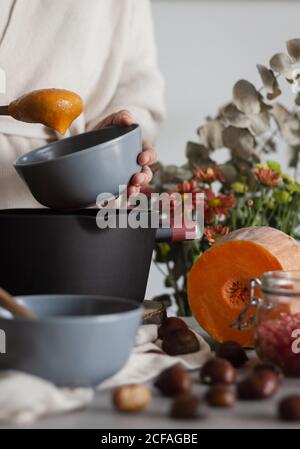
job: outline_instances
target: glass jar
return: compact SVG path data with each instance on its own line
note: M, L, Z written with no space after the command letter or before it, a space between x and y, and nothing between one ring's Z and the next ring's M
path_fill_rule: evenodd
M250 303L246 310L241 313L235 325L241 329L246 328L250 325L254 325L254 334L255 348L259 357L266 362L272 363L280 367L284 374L288 376L300 376L300 271L275 271L266 273L259 279L252 279L250 291ZM250 306L256 306L255 314L245 322L244 317L246 316Z

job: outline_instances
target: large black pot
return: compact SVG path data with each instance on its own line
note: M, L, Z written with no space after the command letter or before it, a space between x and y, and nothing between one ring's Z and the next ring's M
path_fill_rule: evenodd
M172 238L169 231L150 228L131 228L99 229L96 224L96 215L99 210L89 209L72 213L64 213L43 209L5 210L0 212L0 285L14 295L49 294L97 294L129 298L141 302L144 298L155 239ZM154 212L147 212L149 219Z

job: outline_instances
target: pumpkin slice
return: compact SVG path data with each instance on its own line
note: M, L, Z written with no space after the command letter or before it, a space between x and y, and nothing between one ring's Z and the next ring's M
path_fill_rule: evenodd
M229 327L231 323L236 320L237 316L249 302L249 282L252 277L259 277L265 272L275 270L291 270L300 269L300 245L291 237L276 229L268 227L249 227L232 232L220 239L196 261L188 277L188 297L191 310L195 318L208 334L221 343L230 339L236 341L245 347L253 347L253 329L242 331ZM254 312L250 310L249 315Z

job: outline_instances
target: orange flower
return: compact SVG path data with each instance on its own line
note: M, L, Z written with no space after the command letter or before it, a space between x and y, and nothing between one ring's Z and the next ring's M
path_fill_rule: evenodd
M217 180L223 183L224 182L224 178L222 172L219 167L209 167L206 169L202 169L201 167L197 167L194 171L196 177L200 182L211 183Z
M230 208L234 207L235 203L235 197L232 195L219 194L217 197L211 189L207 189L206 192L205 209L204 214L205 212L205 221L208 225L212 223L216 214L220 218L223 216L228 216Z
M202 193L204 189L200 189L196 180L192 179L194 180L189 181L185 181L181 184L178 184L176 188L176 192L181 194L183 202L185 201L185 196L188 196L185 194L192 194L192 207L194 210L197 204L197 193ZM172 197L172 192L171 194L171 199Z
M282 176L280 172L276 172L269 168L262 167L258 167L255 171L255 175L258 181L265 186L272 187L273 187L277 186L280 182L282 178Z
M206 227L203 236L206 241L211 245L216 242L219 238L228 234L229 232L229 227L225 226L222 226L222 224L217 224L215 225Z
M195 193L199 191L200 193L200 190L197 185L197 181L196 180L192 180L190 181L183 181L183 183L177 185L176 190L178 192L182 194L187 193Z

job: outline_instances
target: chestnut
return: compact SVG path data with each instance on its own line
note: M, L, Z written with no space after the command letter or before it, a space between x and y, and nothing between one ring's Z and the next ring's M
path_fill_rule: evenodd
M191 353L197 352L200 348L199 342L197 338L193 332L189 329L185 329L181 328L182 329L177 329L171 332L167 333L163 339L162 348L167 354L172 356Z
M270 371L276 375L277 375L279 380L281 381L283 378L284 377L282 372L279 367L271 363L259 363L254 366L253 371L255 373L259 373L265 371Z
M163 395L168 396L175 396L179 394L189 392L192 386L192 382L190 377L186 369L182 365L178 364L166 369L160 373L154 384L154 385Z
M216 357L209 360L205 363L201 370L200 375L200 379L202 383L212 385L220 383L225 384L234 384L236 381L236 372L235 368L231 364L231 363L224 359Z
M204 401L200 397L190 394L183 394L176 397L173 402L171 406L170 415L172 418L181 419L201 419L206 418L208 414L206 405Z
M158 328L158 337L159 339L163 339L167 334L168 333L178 329L188 329L188 327L186 323L181 319L176 317L168 317L170 318L166 318L162 325Z
M216 407L231 407L236 401L236 395L234 391L227 385L220 384L216 384L211 387L206 394L205 398L206 398L207 403L211 406Z
M263 370L259 372L255 372L238 383L237 388L237 392L239 399L246 400L259 400L271 397L275 394L278 388L279 384L279 377L270 370Z
M250 370L256 369L255 368L256 366L262 363L261 359L257 357L250 357L248 361L246 362L244 367Z
M150 391L148 387L144 385L140 384L132 384L130 385L123 385L116 388L113 392L112 400L114 405L116 409L122 412L132 413L139 412L143 410L150 404L152 396Z
M232 341L228 341L221 344L216 351L216 356L227 360L236 368L238 368L242 366L249 360L245 350L244 349L238 342Z
M280 419L286 421L300 421L300 395L292 395L282 399L279 403L278 408L278 414Z

